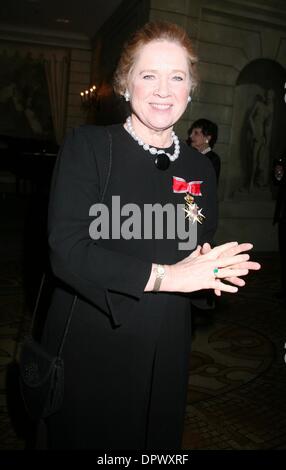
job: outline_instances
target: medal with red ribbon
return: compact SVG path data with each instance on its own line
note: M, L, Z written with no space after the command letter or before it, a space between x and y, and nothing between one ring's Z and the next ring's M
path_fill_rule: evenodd
M200 186L203 181L193 181L187 182L182 178L173 176L173 192L178 193L186 193L186 196L184 197L185 203L185 208L183 209L186 213L186 217L194 223L197 221L201 224L206 217L202 214L202 209L200 209L194 201L194 196L200 196L202 195Z

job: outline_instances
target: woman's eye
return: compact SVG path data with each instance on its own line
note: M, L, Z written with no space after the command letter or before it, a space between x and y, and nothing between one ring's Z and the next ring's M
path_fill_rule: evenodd
M148 75L144 75L143 78L144 79L150 80L151 79L155 79L155 76L150 74L146 74Z
M174 75L173 80L178 81L182 81L183 79L183 77L181 76L175 76Z

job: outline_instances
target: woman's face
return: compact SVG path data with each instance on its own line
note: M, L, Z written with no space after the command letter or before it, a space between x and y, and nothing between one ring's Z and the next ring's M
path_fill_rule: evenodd
M203 133L201 128L194 128L191 133L190 135L191 145L193 147L199 151L201 151L208 147L209 145L207 141L208 141L210 140L210 136L205 136Z
M175 42L163 41L153 41L141 48L136 59L128 81L128 88L131 97L130 99L133 116L136 115L136 125L143 125L154 131L161 131L170 128L175 124L186 109L191 83L188 64L187 51Z

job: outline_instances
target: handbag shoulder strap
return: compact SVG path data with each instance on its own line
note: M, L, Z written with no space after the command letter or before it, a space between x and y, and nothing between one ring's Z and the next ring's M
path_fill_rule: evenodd
M104 185L101 193L101 197L100 202L103 203L108 185L111 173L112 165L112 136L107 127L106 130L108 137L108 164L106 168L105 166L104 174L102 178L102 181L104 181Z
M77 295L74 295L72 303L68 317L66 323L64 331L59 347L57 355L59 357L61 357L62 352L66 338L66 337L68 333L72 317L73 312L77 301Z
M40 284L38 291L36 300L34 308L32 313L32 317L30 327L31 335L32 333L34 328L36 316L38 309L41 296L45 281L47 276L45 271L42 275L41 281Z
M100 202L102 203L104 199L110 177L112 165L112 137L110 132L106 127L106 131L108 138L108 159L104 158L104 162L108 162L108 164L100 165L101 177L103 182L102 189L100 197ZM59 347L57 356L60 357L62 353L63 347L67 336L71 321L73 312L77 301L78 296L75 294L72 302L67 320L65 326L61 341ZM40 300L45 282L47 276L45 271L42 276L32 316L31 325L31 331L32 333L39 305Z
M109 126L102 126L86 125L82 127L82 131L88 144L90 149L93 153L99 177L100 195L100 202L102 203L104 199L109 181L111 172L112 162L112 135Z

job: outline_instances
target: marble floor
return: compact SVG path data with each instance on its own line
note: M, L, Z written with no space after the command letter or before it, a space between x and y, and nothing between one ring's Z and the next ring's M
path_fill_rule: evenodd
M189 379L188 405L186 411L183 449L286 449L286 407L285 403L286 381L285 349L286 345L286 304L273 297L279 286L279 261L277 253L254 253L253 257L261 262L263 267L260 272L250 275L246 286L236 295L224 295L217 303L215 309L206 311L196 311L193 318L194 327ZM7 195L0 199L0 341L0 450L24 449L27 430L24 413L13 401L13 392L17 386L13 370L21 342L29 327L31 308L40 274L42 260L39 255L43 237L43 222L46 212L46 200L39 198L32 203L29 197L22 198Z

